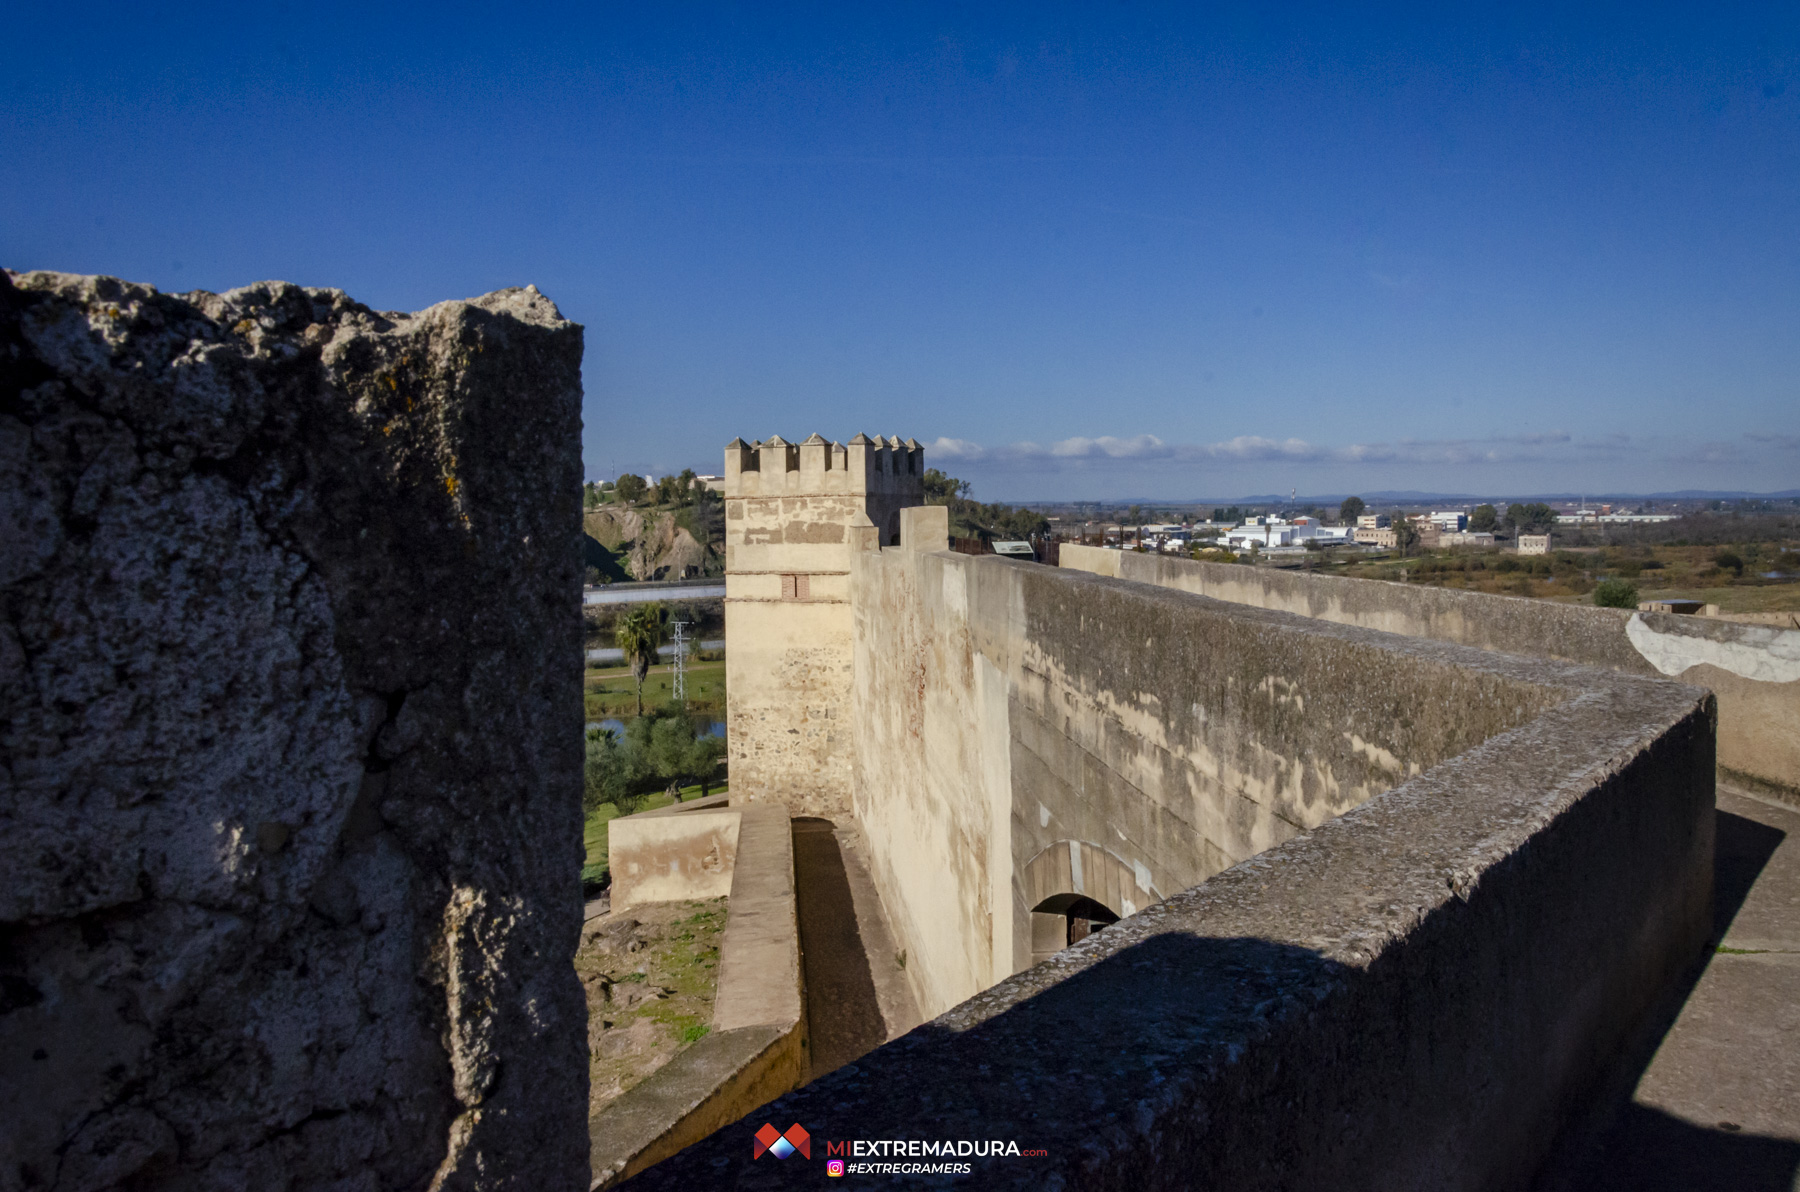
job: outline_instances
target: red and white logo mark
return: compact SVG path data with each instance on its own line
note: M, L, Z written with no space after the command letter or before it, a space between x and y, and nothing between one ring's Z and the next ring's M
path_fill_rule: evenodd
M784 1159L797 1151L810 1160L810 1134L798 1123L793 1124L785 1133L779 1132L770 1124L766 1123L754 1134L753 1159L760 1158L766 1153L772 1153L775 1157Z

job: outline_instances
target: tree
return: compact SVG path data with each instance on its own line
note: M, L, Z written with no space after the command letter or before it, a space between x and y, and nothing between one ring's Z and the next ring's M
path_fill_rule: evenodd
M1735 575L1742 576L1745 566L1744 560L1736 553L1726 550L1716 554L1713 560L1714 564L1723 570L1733 571Z
M644 497L648 490L647 482L642 477L635 474L626 473L617 478L616 491L618 499L629 506Z
M966 497L970 490L970 483L950 476L937 469L928 469L922 481L927 504L947 505L960 498Z
M1490 504L1481 504L1474 509L1469 519L1469 528L1476 532L1492 532L1498 523L1498 516L1495 507Z
M725 749L724 739L700 733L700 722L672 705L632 720L622 731L595 729L588 731L584 769L584 803L589 813L608 802L628 813L640 795L697 781L704 787L717 779L718 762Z
M696 489L704 490L704 486L696 484L697 476L691 469L685 469L677 475L665 476L657 484L657 501L662 504L679 506L688 504L693 500Z
M996 538L1025 539L1046 534L1049 529L1048 519L1038 511L999 504L984 504L968 499L969 483L947 475L936 469L928 469L922 481L928 504L948 505L950 511L950 533L953 538L978 538L985 542Z
M1350 524L1360 517L1366 508L1365 502L1358 496L1353 495L1346 498L1340 506L1340 521L1345 524Z
M1601 580L1594 590L1593 599L1596 606L1614 608L1633 609L1637 607L1639 594L1637 588L1628 579L1614 577Z
M1391 521L1391 527L1394 533L1396 546L1402 557L1420 540L1420 534L1415 525L1402 515L1395 515Z
M692 503L677 513L677 523L685 526L698 542L705 546L721 542L723 537L723 498L720 494L701 485L696 485L691 491Z
M645 603L634 606L619 619L615 632L615 641L631 669L637 688L637 716L643 717L642 687L651 665L665 639L667 611L660 603Z
M1520 504L1516 503L1509 505L1506 516L1506 520L1516 533L1541 533L1547 531L1555 524L1556 514L1547 504L1538 502L1529 504Z

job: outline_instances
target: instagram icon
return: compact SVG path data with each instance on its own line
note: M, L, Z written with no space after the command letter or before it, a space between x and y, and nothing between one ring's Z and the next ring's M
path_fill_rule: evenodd
M845 1175L845 1165L843 1159L832 1159L827 1161L826 1174L831 1177L841 1177Z

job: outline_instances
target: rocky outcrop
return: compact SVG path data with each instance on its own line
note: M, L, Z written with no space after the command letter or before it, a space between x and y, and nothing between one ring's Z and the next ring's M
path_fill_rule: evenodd
M580 927L580 330L530 287L406 314L374 312L337 292L269 282L221 294L168 295L110 278L0 273L0 1072L0 1188L586 1188L584 996L570 965Z
M583 519L591 546L622 562L631 579L642 581L694 578L723 575L723 543L701 543L673 511L620 508L591 509ZM607 574L607 564L590 558L585 560Z

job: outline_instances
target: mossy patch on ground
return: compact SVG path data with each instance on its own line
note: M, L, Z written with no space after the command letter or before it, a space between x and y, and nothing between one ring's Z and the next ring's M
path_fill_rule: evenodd
M728 916L727 899L716 899L639 905L587 921L574 965L587 994L591 1092L590 1117L709 1032L716 986L720 944Z

